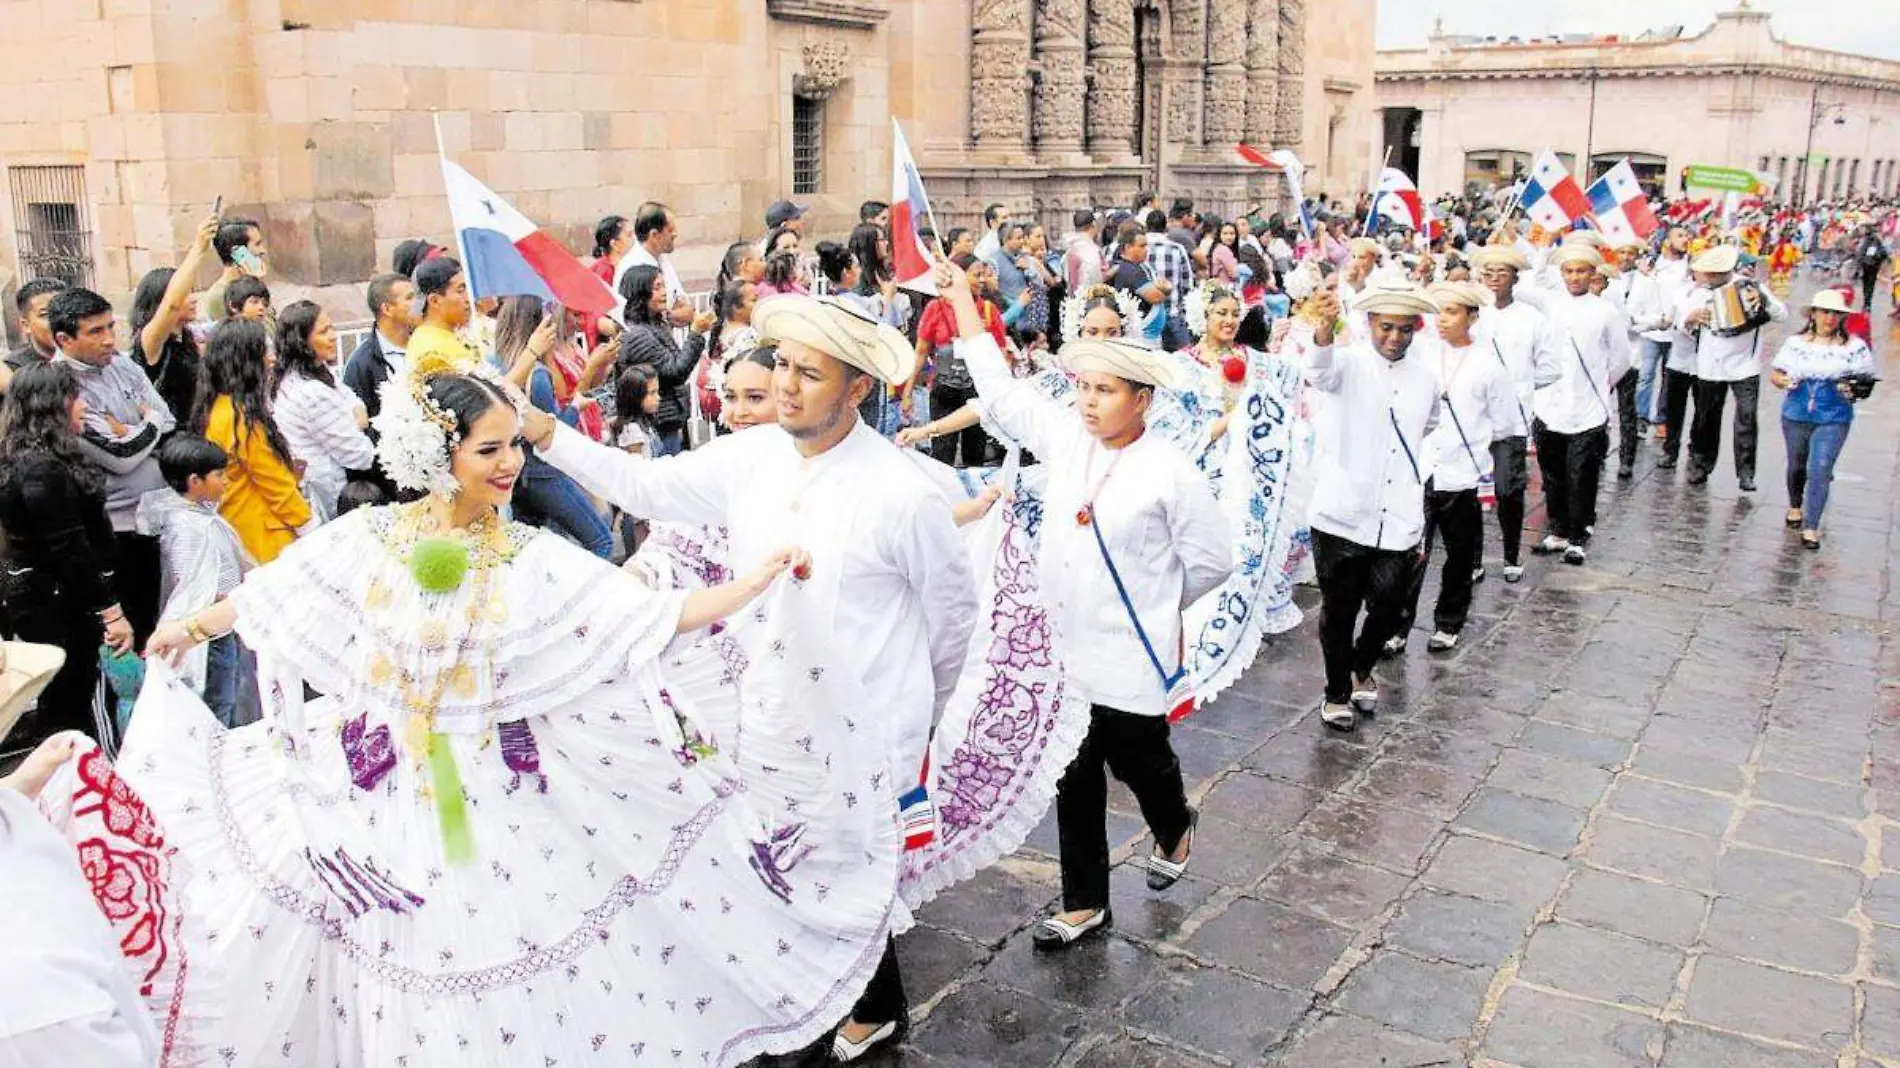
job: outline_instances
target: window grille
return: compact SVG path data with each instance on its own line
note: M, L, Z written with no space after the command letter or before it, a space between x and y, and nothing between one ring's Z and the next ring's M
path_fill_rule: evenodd
M16 222L17 243L22 279L57 277L75 286L93 287L92 234L82 166L16 166L9 169L13 209Z
M792 194L797 195L811 195L820 193L823 179L823 101L796 94L793 98L793 125Z

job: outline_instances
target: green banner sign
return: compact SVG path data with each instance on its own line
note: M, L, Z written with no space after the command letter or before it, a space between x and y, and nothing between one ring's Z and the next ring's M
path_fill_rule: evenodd
M1746 194L1757 192L1760 188L1760 183L1755 174L1747 170L1699 165L1687 167L1686 182L1687 187Z

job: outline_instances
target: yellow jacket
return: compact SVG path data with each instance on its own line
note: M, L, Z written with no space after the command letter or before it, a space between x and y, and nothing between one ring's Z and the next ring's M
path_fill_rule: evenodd
M240 442L238 417L229 395L217 396L208 414L205 437L225 450L231 459L226 471L227 480L219 511L236 532L246 551L261 565L272 561L295 539L297 530L310 523L313 515L300 490L297 473L272 448L262 429L246 426Z

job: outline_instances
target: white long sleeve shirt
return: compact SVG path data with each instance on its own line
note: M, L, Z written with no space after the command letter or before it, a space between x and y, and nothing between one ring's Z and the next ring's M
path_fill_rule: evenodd
M1529 436L1535 389L1556 381L1561 374L1561 352L1556 334L1547 317L1538 307L1515 298L1508 307L1487 309L1481 314L1474 329L1474 338L1490 352L1492 360L1506 369L1513 388L1514 405L1509 422L1500 424L1497 432L1500 438ZM1531 287L1520 285L1517 291L1521 293Z
M544 459L605 499L638 517L727 527L732 569L747 572L784 547L801 547L812 555L811 587L829 603L839 658L861 677L868 693L892 710L893 725L887 736L892 770L901 792L916 781L935 717L954 690L973 630L978 602L970 561L944 497L894 445L861 422L841 443L817 457L804 458L787 432L762 425L667 459L636 457L560 425Z
M1558 434L1578 434L1606 425L1614 408L1614 385L1632 365L1627 320L1609 301L1592 293L1574 297L1566 293L1548 298L1547 308L1552 328L1558 339L1561 376L1554 382L1538 389L1533 400L1536 418Z
M1418 360L1433 371L1439 383L1441 414L1437 427L1425 438L1424 474L1438 492L1454 492L1473 489L1494 469L1490 448L1493 439L1505 437L1516 418L1516 398L1510 374L1484 343L1474 340L1461 348L1439 338L1424 342L1416 341L1406 360Z
M1035 454L1047 474L1038 566L1045 599L1050 604L1068 684L1092 703L1140 715L1163 716L1169 711L1160 671L1177 672L1182 662L1183 609L1224 582L1235 564L1233 533L1206 481L1188 457L1156 433L1146 433L1119 451L1106 448L1088 431L1072 407L1049 398L1030 381L1013 377L992 337L957 340L983 405L984 417ZM1151 660L1112 578L1095 536L1098 530L1156 657ZM1085 526L1075 518L1092 496L1092 522Z
M1693 355L1695 377L1707 381L1737 381L1760 375L1762 368L1762 330L1757 328L1735 336L1722 336L1703 326L1688 329L1684 332L1689 352ZM1677 323L1683 323L1691 313L1711 305L1713 297L1712 289L1698 285L1684 295L1677 306ZM1779 322L1787 318L1789 309L1764 286L1760 291L1765 300L1771 321Z
M343 489L349 470L368 471L375 463L374 445L356 422L354 412L360 401L339 379L332 385L295 373L283 379L273 400L272 413L295 460L304 463L302 481L316 518L324 522L334 517L337 499Z
M1309 526L1367 547L1388 550L1409 550L1418 544L1423 534L1423 446L1440 419L1440 399L1437 376L1430 366L1409 356L1390 362L1371 347L1312 346L1303 372L1308 383L1329 398L1330 418L1316 448L1317 483L1312 499Z
M1627 311L1635 331L1643 338L1659 342L1670 342L1674 340L1673 322L1674 310L1679 297L1692 285L1685 258L1659 260L1654 269L1646 274L1639 272L1632 279Z

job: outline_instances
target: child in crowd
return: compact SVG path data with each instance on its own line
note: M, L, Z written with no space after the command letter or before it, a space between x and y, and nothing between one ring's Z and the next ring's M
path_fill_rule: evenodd
M340 517L358 508L379 506L388 503L388 497L376 483L363 479L352 479L345 486L339 497L336 516Z
M235 319L247 319L260 322L268 322L272 314L271 296L268 288L262 279L246 275L233 281L224 291L229 317Z
M659 446L654 421L660 402L660 380L650 365L636 364L623 371L616 380L615 397L615 412L612 428L614 445L634 455L657 456Z
M226 597L238 584L249 564L234 529L218 514L229 457L223 449L199 436L178 433L160 446L156 457L167 488L150 491L141 498L137 514L138 532L160 539L162 621L188 619ZM236 634L227 634L199 646L185 660L180 672L186 682L202 693L206 703L225 726L237 726L240 690L245 681L242 652Z

